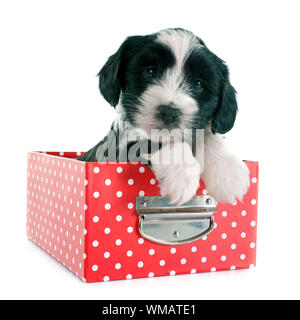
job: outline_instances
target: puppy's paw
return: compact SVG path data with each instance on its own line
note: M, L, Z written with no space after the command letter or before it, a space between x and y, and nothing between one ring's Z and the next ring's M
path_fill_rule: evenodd
M218 202L226 202L233 203L237 199L242 201L243 197L247 192L249 187L250 182L249 175L249 171L247 167L244 162L231 155L218 160L210 164L206 164L202 178L205 182L208 193L212 195Z
M175 145L173 148L173 153L178 158L170 163L166 161L167 157L162 151L160 155L156 154L152 155L151 158L152 169L154 172L158 181L159 181L162 195L168 195L171 203L175 203L180 205L190 200L195 195L199 185L201 169L199 164L193 156L191 151L188 146L179 147ZM160 157L160 161L156 162L156 157ZM179 156L184 156L180 160Z
M164 195L168 195L171 203L176 203L178 206L188 201L195 195L198 188L199 188L200 172L200 167L198 163L193 168L182 165L175 165L163 168L162 167L163 173L159 170L162 174L157 173L157 177L160 182L161 193Z

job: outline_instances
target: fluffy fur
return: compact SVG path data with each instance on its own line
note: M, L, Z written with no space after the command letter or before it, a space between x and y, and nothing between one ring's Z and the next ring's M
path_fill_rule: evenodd
M221 135L229 131L234 126L237 110L235 91L230 82L228 69L224 62L208 49L202 40L189 31L181 29L169 29L145 36L133 36L126 39L115 54L110 57L99 73L99 88L102 95L116 110L118 115L112 126L109 134L94 147L78 159L85 161L145 161L152 169L160 183L161 193L169 196L172 202L180 204L191 199L199 186L200 175L205 182L208 192L219 201L233 202L237 198L241 201L249 186L249 173L245 164L228 150L225 140Z

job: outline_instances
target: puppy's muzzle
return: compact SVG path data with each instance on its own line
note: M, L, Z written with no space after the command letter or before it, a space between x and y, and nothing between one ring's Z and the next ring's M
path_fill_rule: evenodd
M159 115L159 119L163 121L166 124L173 124L177 122L181 113L179 109L174 107L170 105L161 105L158 107Z

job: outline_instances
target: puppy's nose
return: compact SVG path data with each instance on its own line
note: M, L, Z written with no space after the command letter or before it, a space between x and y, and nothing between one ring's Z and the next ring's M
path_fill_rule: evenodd
M161 120L165 123L168 124L175 122L178 118L181 113L179 109L171 106L169 105L160 105L158 108Z

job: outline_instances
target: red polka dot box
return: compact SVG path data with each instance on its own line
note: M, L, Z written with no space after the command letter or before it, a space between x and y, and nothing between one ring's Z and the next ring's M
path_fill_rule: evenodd
M142 164L122 163L86 163L75 159L82 153L70 152L30 152L28 156L27 227L27 234L29 238L84 281L91 282L161 276L249 268L256 264L257 189L258 185L258 162L246 161L251 177L251 185L242 203L238 201L232 204L226 203L216 204L215 200L208 195L203 183L192 201L180 207L169 205L166 197L160 197L158 184L151 170Z

